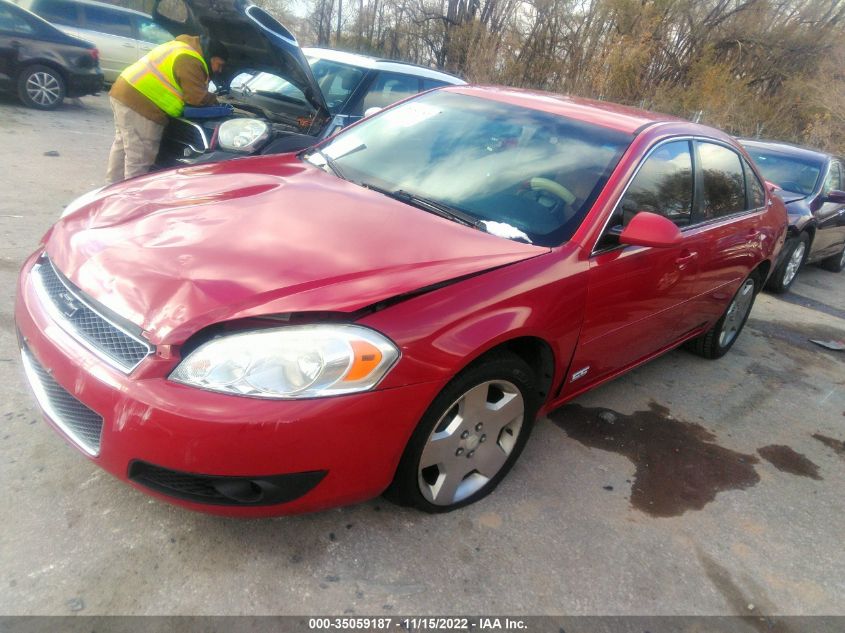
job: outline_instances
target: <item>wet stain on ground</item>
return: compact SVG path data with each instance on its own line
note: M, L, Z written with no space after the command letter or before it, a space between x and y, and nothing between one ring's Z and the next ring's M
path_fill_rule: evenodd
M689 510L699 510L714 499L720 491L749 488L761 480L753 467L759 460L754 456L732 451L714 443L715 435L700 425L672 418L665 406L652 402L648 411L638 411L628 415L602 408L589 408L574 404L566 405L550 415L550 419L572 438L587 446L624 455L635 465L636 469L631 489L630 501L633 507L656 517L678 516Z
M820 359L826 357L841 360L842 353L824 348L811 342L810 339L823 340L838 340L845 337L845 332L840 328L814 324L798 324L787 321L750 319L746 322L753 334L786 344L786 346L777 346L781 352L789 357L801 367L810 362L816 362Z
M840 309L812 298L797 294L793 291L779 296L778 299L795 305L798 305L812 309L822 313L837 317L841 319L845 319L845 310Z
M811 436L830 448L838 455L845 460L845 441L839 440L816 433Z
M773 465L780 471L800 476L808 477L817 480L823 479L818 473L818 466L803 455L784 445L770 445L757 450L759 454Z

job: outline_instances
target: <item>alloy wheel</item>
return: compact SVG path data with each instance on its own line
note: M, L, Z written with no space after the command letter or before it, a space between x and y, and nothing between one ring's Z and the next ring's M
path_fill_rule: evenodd
M793 280L803 262L804 256L806 249L804 242L798 242L790 257L784 270L782 286L788 286Z
M462 501L475 493L496 476L503 467L514 449L523 426L525 414L525 402L519 389L509 381L491 380L472 387L457 399L437 422L422 452L418 468L418 485L425 499L434 505L445 506Z
M719 346L724 347L729 345L737 335L743 324L753 303L755 284L754 279L748 278L743 283L727 310L721 332L719 336Z
M61 99L61 87L56 77L49 73L42 71L31 73L26 82L26 91L31 100L39 105L47 107L55 104Z

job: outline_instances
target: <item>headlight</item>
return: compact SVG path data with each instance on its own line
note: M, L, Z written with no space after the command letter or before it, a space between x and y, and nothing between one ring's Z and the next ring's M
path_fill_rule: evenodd
M218 143L221 148L228 150L240 152L250 152L256 149L269 137L270 128L265 122L255 119L239 118L225 121L218 129Z
M399 357L399 349L383 335L364 327L349 325L308 325L277 328L226 335L206 343L188 355L171 374L170 379L181 383L224 393L265 398L285 399L319 397L364 391L374 388Z
M78 210L93 201L107 185L88 192L71 201L62 211L60 215L60 219L65 217Z

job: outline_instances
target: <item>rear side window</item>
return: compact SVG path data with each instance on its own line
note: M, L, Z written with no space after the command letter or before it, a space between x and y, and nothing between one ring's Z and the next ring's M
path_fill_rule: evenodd
M681 227L690 223L692 209L693 189L692 160L689 141L673 141L657 147L648 157L632 181L621 202L621 223L624 227L638 212L646 211L662 215Z
M33 11L48 21L58 25L73 26L79 26L79 19L77 11L77 5L60 0L42 0L33 5Z
M84 28L116 36L130 38L134 38L131 14L121 12L112 10L102 7L87 5L83 5L82 9L85 17Z
M698 150L702 180L702 191L701 220L705 221L743 211L746 207L745 184L745 178L739 155L735 152L723 146L704 142L698 142Z
M31 34L34 30L31 24L15 11L0 4L0 30L20 34Z
M752 209L758 209L765 206L765 192L764 187L754 172L744 159L743 164L746 174L749 208Z

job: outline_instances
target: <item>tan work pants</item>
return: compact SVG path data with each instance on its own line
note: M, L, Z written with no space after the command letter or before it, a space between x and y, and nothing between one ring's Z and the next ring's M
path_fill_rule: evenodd
M110 153L106 179L110 183L116 182L147 173L155 160L158 153L164 126L150 120L144 117L122 103L110 97L110 101L114 116L115 136Z

